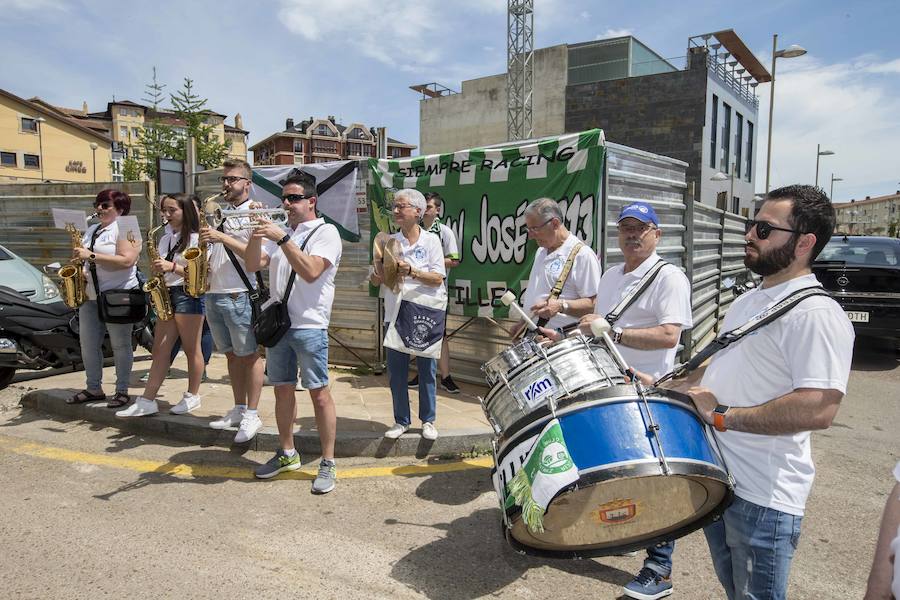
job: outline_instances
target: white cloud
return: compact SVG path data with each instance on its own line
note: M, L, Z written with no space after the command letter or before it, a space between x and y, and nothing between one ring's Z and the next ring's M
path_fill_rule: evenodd
M843 179L835 194L840 202L850 195L876 195L893 191L898 177L897 157L900 152L900 87L893 78L885 78L882 74L898 72L900 59L887 60L866 56L830 65L808 56L779 63L776 81L771 187L797 183L813 183L815 176L817 143L836 154L820 158L819 185L827 188L832 174ZM760 95L757 176L760 190L765 186L765 172L769 90L765 88Z
M0 13L5 13L9 11L36 12L54 10L68 11L68 4L63 0L0 0Z
M621 37L628 36L633 34L633 29L624 28L620 29L608 28L602 33L596 35L595 39L599 40L601 39Z

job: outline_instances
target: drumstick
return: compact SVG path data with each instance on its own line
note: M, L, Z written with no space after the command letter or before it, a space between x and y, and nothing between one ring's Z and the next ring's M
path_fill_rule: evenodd
M635 378L634 370L630 368L608 334L611 329L609 322L602 318L592 320L590 327L591 331L595 337L601 337L612 354L614 359L622 372L630 377L634 382Z
M516 296L511 290L507 290L500 299L501 303L508 307L520 317L524 320L529 330L533 331L537 331L537 325L532 320L519 306L516 301Z

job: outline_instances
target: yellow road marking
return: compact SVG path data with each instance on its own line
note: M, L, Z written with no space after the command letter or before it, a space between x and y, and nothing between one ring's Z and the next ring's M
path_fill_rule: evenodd
M189 478L255 479L252 468L248 467L190 464L129 458L118 455L88 453L37 443L0 435L0 448L16 454L51 460L111 467L143 473L152 473ZM395 476L412 476L490 468L493 464L492 458L487 457L429 464L424 463L389 467L339 468L338 475L340 479ZM303 479L310 480L315 478L318 469L306 469L279 474L280 479Z

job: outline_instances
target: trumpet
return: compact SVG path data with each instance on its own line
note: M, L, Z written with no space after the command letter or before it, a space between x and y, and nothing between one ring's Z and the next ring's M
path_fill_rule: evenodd
M279 225L286 225L288 220L288 212L281 208L269 208L238 210L218 207L213 211L210 221L217 229L222 223L226 223L225 228L231 231L237 231L257 228L263 223L258 219L265 219Z

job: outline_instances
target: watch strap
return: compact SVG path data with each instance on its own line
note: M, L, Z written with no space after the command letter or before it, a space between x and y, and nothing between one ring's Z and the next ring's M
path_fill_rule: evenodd
M724 420L725 414L730 407L720 404L716 406L713 412L713 422L714 428L718 431L723 432L727 431Z
M275 243L279 246L280 246L287 242L292 238L289 234L285 234L283 238L282 238Z

